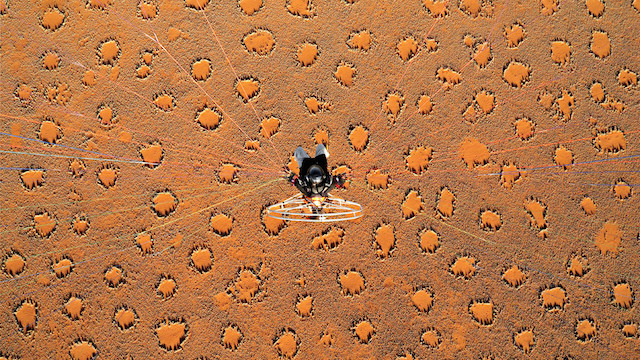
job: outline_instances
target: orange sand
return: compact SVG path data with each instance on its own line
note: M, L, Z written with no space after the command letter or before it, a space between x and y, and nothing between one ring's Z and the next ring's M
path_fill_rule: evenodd
M138 1L0 0L0 133L0 227L0 358L143 359L254 359L552 359L633 358L638 352L638 221L640 217L638 100L640 0L543 0L518 2L475 0L330 0ZM297 193L282 177L284 171L300 172L292 154L298 145L311 154L320 142L329 148L329 171L348 175L347 185L331 194L362 204L364 217L355 221L320 224L286 222L265 216L265 208Z

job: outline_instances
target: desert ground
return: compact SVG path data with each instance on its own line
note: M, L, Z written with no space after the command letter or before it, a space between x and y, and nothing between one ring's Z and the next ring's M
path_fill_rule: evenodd
M32 1L0 0L0 359L529 359L640 359L638 292L640 288L640 177L640 0L452 0L141 0ZM299 171L292 154L298 145L312 153L320 142L328 146L330 171L350 176L345 188L331 194L363 205L363 218L335 223L304 223L268 218L265 209L297 193L284 174Z

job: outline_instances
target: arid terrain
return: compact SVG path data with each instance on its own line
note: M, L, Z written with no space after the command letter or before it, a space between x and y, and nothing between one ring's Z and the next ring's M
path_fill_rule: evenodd
M82 0L0 1L0 359L279 359L640 359L640 315L637 295L640 288L640 0L454 0L227 0ZM265 208L297 193L283 174L299 171L292 154L298 145L312 153L319 142L327 145L331 171L350 174L346 187L332 194L363 205L362 219L333 223L286 222L265 216Z

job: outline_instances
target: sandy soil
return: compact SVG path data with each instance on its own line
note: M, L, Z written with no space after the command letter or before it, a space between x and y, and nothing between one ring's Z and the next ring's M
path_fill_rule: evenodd
M6 358L157 358L373 358L494 358L640 358L638 274L640 199L638 195L640 92L640 1L567 0L505 1L230 0L34 1L0 0L0 257L0 354ZM327 144L332 169L352 174L348 187L333 194L363 204L365 217L357 221L332 224L284 223L264 216L264 208L296 193L281 177L283 167L297 172L292 153L298 144L311 151L320 142Z

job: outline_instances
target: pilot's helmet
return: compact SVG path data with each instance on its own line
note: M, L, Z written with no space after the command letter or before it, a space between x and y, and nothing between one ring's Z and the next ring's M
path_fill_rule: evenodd
M307 175L307 180L312 184L317 185L321 183L324 179L324 172L320 166L318 165L312 165L309 169Z

